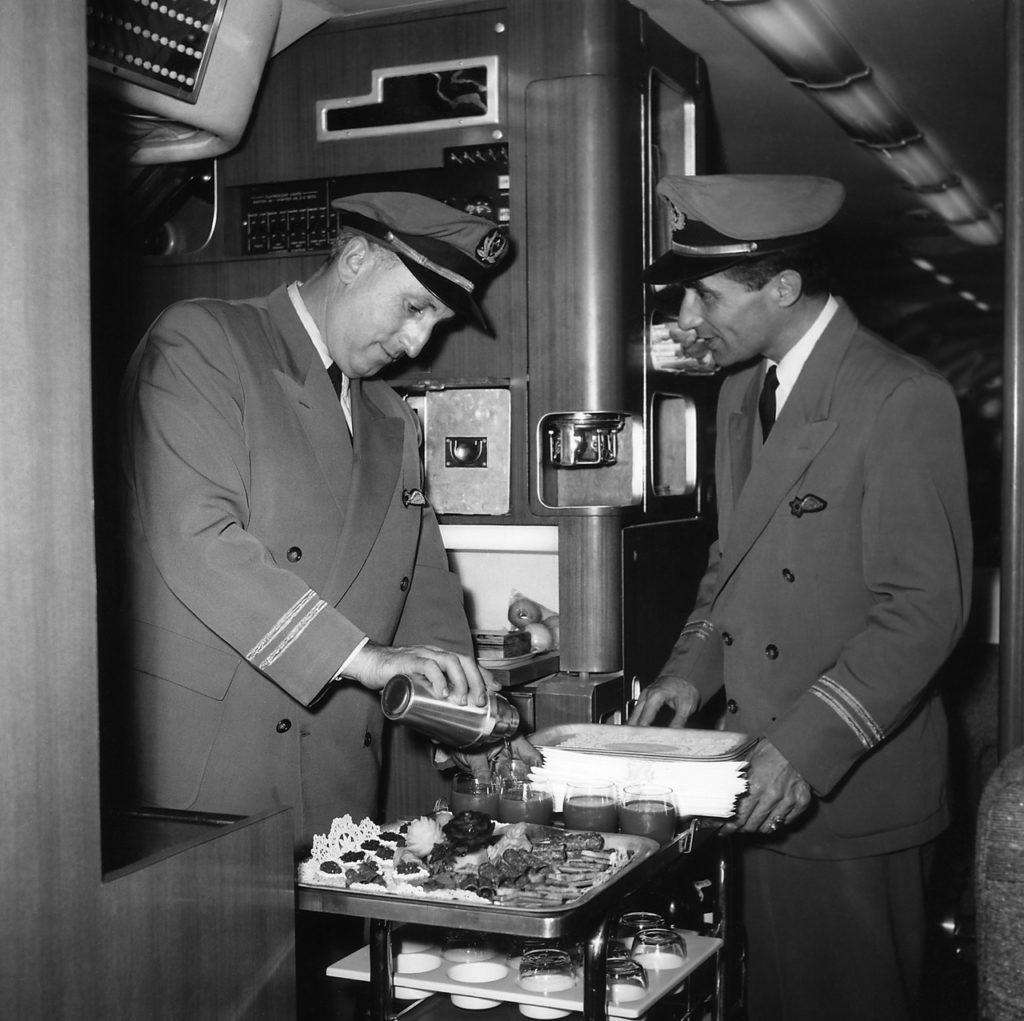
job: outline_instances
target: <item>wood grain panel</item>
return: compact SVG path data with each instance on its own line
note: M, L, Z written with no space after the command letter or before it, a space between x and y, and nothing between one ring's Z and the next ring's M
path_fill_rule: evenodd
M444 11L398 23L351 28L340 22L330 22L273 60L257 104L250 134L243 148L225 164L224 183L228 185L309 177L323 177L439 166L442 146L485 144L493 140L491 125L342 141L316 142L316 101L363 96L370 92L374 69L460 59L470 56L498 55L504 69L505 35L494 28L501 19L502 7L482 11L478 8L454 17Z
M531 153L526 253L530 265L529 308L531 387L531 420L553 410L630 410L626 376L629 330L637 330L642 294L643 247L642 186L639 146L640 98L623 80L597 75L535 83L528 94L527 131ZM559 244L552 244L552 224L557 222Z
M243 825L222 844L218 840L105 887L102 883L98 729L97 568L94 550L89 217L84 6L74 0L7 6L0 41L0 68L6 100L0 113L0 169L4 182L0 211L8 291L0 307L0 333L4 338L4 367L0 379L0 535L5 577L0 606L10 631L0 692L0 744L5 794L0 800L0 902L0 1017L11 1018L137 1019L243 1016L279 1021L293 1017L291 824L286 812L261 825ZM122 296L116 274L112 289L97 300L114 308ZM98 333L97 361L103 365L111 337Z
M517 74L532 82L581 75L632 77L642 74L641 26L647 19L637 8L620 0L572 0L568 2L545 0L521 0L510 5L512 62Z
M4 578L0 606L8 631L0 693L0 743L5 792L0 799L0 936L0 1015L9 1018L72 1016L61 1010L63 990L88 983L99 890L99 827L94 560L92 533L88 266L84 6L72 2L5 5L0 43L0 75L5 99L0 114L1 235L4 248L5 295L0 307L3 365L0 373L0 537Z
M201 835L179 849L144 861L104 884L101 917L102 930L118 935L101 943L97 972L104 977L94 990L95 1016L174 1021L179 1018L259 1018L271 1021L293 1017L295 989L293 830L290 810L276 810Z

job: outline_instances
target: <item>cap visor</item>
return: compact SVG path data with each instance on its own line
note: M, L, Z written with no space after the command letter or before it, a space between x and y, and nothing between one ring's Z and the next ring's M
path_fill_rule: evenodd
M654 261L644 274L645 281L652 284L675 284L692 282L717 273L743 261L742 257L733 256L699 257L682 256L669 251Z
M427 268L397 253L406 267L436 298L458 315L468 320L489 335L493 336L493 332L484 317L478 305L470 294L458 285Z

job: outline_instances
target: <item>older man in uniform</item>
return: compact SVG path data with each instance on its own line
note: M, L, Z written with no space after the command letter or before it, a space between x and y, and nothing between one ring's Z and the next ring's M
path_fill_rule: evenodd
M666 178L657 189L675 214L671 248L647 272L652 284L680 288L681 304L672 336L686 351L726 369L717 411L718 532L695 606L657 680L644 692L630 722L649 725L664 708L676 727L724 687L724 727L759 739L750 756L749 788L723 832L741 836L741 900L748 951L747 1013L750 1021L908 1019L920 1009L929 850L949 821L946 720L932 680L963 630L969 602L972 550L959 410L952 389L934 370L870 333L828 288L821 262L820 233L839 210L844 196L837 182L811 177L722 175Z
M127 488L129 637L126 725L132 801L169 808L245 815L283 804L293 807L297 856L339 815L376 816L382 723L378 691L394 673L424 673L438 696L483 705L494 680L476 665L459 583L449 569L436 520L424 497L416 415L376 373L401 358L419 355L436 325L457 314L484 326L473 289L506 258L510 241L495 224L414 193L378 193L339 199L340 230L330 258L308 281L282 286L265 298L241 301L195 300L173 305L156 320L131 360L123 388L122 466ZM333 941L333 934L300 927L300 965ZM310 964L314 977L331 958Z

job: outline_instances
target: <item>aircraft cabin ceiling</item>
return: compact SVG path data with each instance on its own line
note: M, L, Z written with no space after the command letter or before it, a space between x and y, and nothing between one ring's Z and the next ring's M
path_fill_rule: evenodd
M999 237L1004 189L1006 136L1004 0L770 0L739 4L723 0L631 0L663 28L704 59L708 73L708 169L712 172L821 174L842 180L849 195L838 225L846 256L845 281L862 314L881 329L914 316L997 342L1002 333L1003 246ZM957 236L890 165L885 155L855 142L815 99L815 90L791 83L782 69L737 26L745 10L778 8L781 44L792 46L797 32L786 30L786 18L821 22L868 71L867 84L905 116L911 130L956 186L950 199L965 195L975 207L964 212L983 217L977 225L983 244ZM284 0L278 44L314 27L318 21L391 11L397 14L435 5L445 0Z

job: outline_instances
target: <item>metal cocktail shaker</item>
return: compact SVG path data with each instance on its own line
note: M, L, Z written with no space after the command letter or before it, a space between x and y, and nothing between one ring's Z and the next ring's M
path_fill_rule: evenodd
M451 748L469 749L511 738L519 727L519 711L507 700L495 692L489 692L487 704L482 707L471 704L462 706L434 695L427 677L418 674L408 675L399 674L389 680L380 694L383 714L390 720L405 723Z

